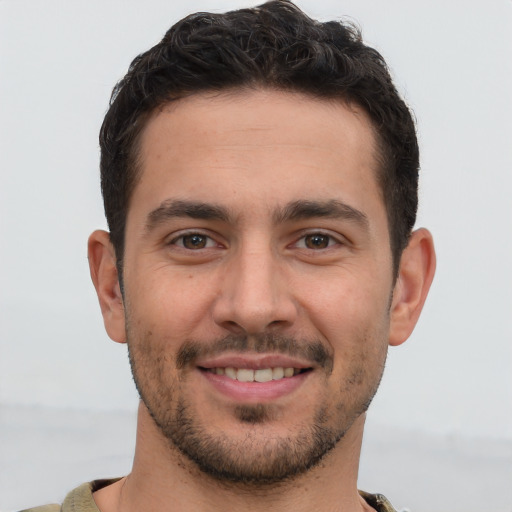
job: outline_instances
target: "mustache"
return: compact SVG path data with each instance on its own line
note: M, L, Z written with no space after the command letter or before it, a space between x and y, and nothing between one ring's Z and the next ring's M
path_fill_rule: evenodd
M293 337L278 335L270 333L265 333L250 336L230 334L213 342L206 343L188 339L179 349L176 359L176 368L180 370L195 363L200 358L216 356L225 352L234 351L240 353L254 352L259 353L267 352L299 357L323 368L329 373L333 370L333 355L319 340L299 340Z

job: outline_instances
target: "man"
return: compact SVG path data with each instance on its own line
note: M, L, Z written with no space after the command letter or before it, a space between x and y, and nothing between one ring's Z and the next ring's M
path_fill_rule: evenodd
M121 479L84 484L66 497L62 511L132 511L301 510L393 511L386 498L357 491L357 476L365 413L377 389L383 370L388 346L403 343L414 328L434 274L435 258L431 234L423 229L412 232L417 208L418 149L412 116L396 92L382 57L362 42L357 30L337 22L321 23L312 20L291 3L284 0L225 14L196 13L174 25L159 44L135 59L124 79L116 87L100 134L102 189L110 233L96 231L89 238L90 267L108 334L115 341L128 344L133 376L141 397L133 472ZM60 510L56 505L37 510Z

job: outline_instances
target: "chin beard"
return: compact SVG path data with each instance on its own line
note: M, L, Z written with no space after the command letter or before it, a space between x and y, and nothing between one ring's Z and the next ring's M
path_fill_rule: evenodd
M181 390L186 378L179 377L172 383L165 381L165 360L152 353L151 344L145 344L143 352L139 346L134 351L129 342L129 351L134 379L143 403L172 452L179 452L203 473L226 485L255 489L276 486L299 476L316 466L342 439L358 417L366 411L377 389L380 376L374 376L366 391L355 404L351 399L347 405L342 398L336 403L320 405L308 419L294 426L287 434L274 434L273 426L280 423L280 412L274 404L245 404L234 407L230 413L240 426L240 433L232 435L202 420L192 401ZM345 380L344 389L345 400L358 392L358 388L368 377L362 364L356 364ZM178 371L189 366L196 356L186 346L187 352L178 356L176 366ZM311 358L323 352L311 342L307 348ZM328 356L321 367L328 376L332 368L332 360Z
M320 411L311 425L291 434L294 437L264 437L264 425L271 423L274 414L271 406L261 404L238 406L233 413L241 423L253 425L254 429L246 434L245 438L235 440L224 432L208 432L194 420L195 415L181 401L177 407L175 419L165 425L156 424L173 449L177 449L198 467L200 471L221 482L253 487L266 487L282 483L307 471L316 466L344 435L345 431L337 432L327 427L325 411Z

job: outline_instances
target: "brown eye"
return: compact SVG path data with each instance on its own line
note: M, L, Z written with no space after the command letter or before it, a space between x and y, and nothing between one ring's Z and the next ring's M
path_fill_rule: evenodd
M185 235L181 237L183 247L187 249L202 249L206 247L208 242L208 237L200 234L193 234L189 235Z
M322 249L327 248L330 244L330 237L326 235L320 234L312 234L304 237L304 242L306 247L310 249Z

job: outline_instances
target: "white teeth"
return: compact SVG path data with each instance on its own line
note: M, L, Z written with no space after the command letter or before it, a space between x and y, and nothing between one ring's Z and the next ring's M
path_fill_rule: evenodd
M292 377L294 374L294 368L285 368L284 371L284 377Z
M237 378L237 372L234 368L230 367L226 367L225 370L225 375L230 378L236 380Z
M248 369L238 369L237 374L237 380L241 382L253 382L254 380L254 374L255 374L254 370Z
M283 367L267 368L255 370L251 369L228 367L219 367L213 368L210 371L218 375L224 375L228 378L242 382L268 382L272 380L278 380L285 378L291 377L300 373L300 369L295 369L292 367L285 368Z
M281 367L277 367L272 369L272 379L274 380L278 380L284 377L284 369Z
M254 371L254 380L257 382L268 382L272 380L273 380L273 372L271 368L267 368L269 369L261 369Z

